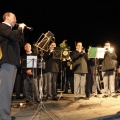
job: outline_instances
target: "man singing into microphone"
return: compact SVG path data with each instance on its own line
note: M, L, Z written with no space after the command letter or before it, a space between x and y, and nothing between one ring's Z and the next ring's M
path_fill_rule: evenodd
M1 52L0 67L0 120L15 120L15 116L14 118L12 117L11 119L10 115L11 99L14 85L17 69L19 66L20 68L20 44L18 43L23 43L24 39L24 34L23 32L26 25L24 23L20 24L19 23L18 29L14 30L13 29L14 25L15 26L17 20L15 14L14 14L10 12L5 12L3 16L3 21L4 22L0 23L0 43L2 54Z

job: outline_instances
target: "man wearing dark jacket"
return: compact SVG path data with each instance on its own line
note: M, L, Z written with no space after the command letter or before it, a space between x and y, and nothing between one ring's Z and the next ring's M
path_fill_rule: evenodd
M39 103L40 99L38 87L38 79L37 70L37 66L35 66L35 64L37 65L37 59L32 59L32 55L34 58L34 56L36 57L38 56L34 54L31 49L31 45L30 43L26 43L24 47L24 48L26 52L22 57L22 71L24 82L24 90L27 104L28 103L35 102ZM28 64L32 63L31 66ZM28 57L31 57L29 60ZM32 95L33 93L33 97Z
M20 49L19 42L25 41L24 40L24 36L23 32L24 28L26 25L24 23L20 24L19 23L18 29L13 30L14 25L15 26L17 19L16 21L16 17L13 13L9 12L6 12L3 16L3 21L4 22L0 23L0 41L1 51L0 68L0 120L11 120L10 113L11 99L14 86L15 79L17 70L17 67L20 67Z
M117 63L116 58L117 60L117 56L115 52L115 50L114 52L110 45L110 43L108 40L106 43L105 41L104 47L106 52L105 53L104 58L102 64L102 74L104 86L104 94L103 98L109 97L108 96L108 92L110 89L110 94L111 96L116 98L117 96L115 92L115 74L116 76L115 72ZM109 68L111 67L113 66L113 68ZM113 64L110 63L113 62Z
M87 54L86 54L84 49L83 51L82 42L78 42L76 45L76 50L71 53L71 56L70 56L73 62L73 66L74 78L74 98L75 102L77 100L79 100L79 92L80 94L80 98L86 99L85 89L86 83L86 73L88 73L87 62Z
M49 97L53 100L57 100L57 87L56 86L57 80L59 69L59 60L57 59L53 59L53 51L56 46L56 44L57 43L53 42L51 43L50 43L49 47L49 51L48 52L44 52L44 53L43 57L46 63L46 68L45 68L47 75L47 98L46 96L47 100Z

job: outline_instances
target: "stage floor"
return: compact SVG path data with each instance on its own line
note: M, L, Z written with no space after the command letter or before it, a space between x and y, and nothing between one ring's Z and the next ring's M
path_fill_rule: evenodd
M72 94L58 94L59 101L48 100L46 101L42 100L42 102L38 104L29 105L25 105L24 106L25 102L24 100L17 100L13 99L12 102L11 111L11 115L16 116L16 120L40 120L38 119L45 120L85 120L120 120L120 93L117 93L119 97L115 98L110 97L106 98L102 98L102 95L104 94L98 94L98 97L90 97L89 100L85 100L81 99L78 101L74 101L74 95ZM20 102L21 103L23 103L23 107L19 107Z

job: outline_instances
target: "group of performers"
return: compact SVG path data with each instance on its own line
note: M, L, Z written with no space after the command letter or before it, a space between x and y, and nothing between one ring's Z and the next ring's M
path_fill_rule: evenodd
M32 51L32 47L30 43L24 43L25 39L24 34L24 28L31 29L26 24L22 23L17 23L16 15L11 12L7 12L3 14L3 22L0 23L0 118L6 120L13 120L16 118L10 116L11 97L12 95L14 85L15 87L15 91L18 99L20 96L20 91L17 89L19 85L18 85L21 80L21 74L23 77L23 93L25 97L27 103L31 102L31 100L38 103L42 100L45 94L45 100L58 100L58 92L57 94L58 83L60 83L60 87L62 92L68 92L69 86L71 89L71 93L73 93L74 100L76 101L80 99L88 99L92 95L97 98L99 89L100 92L100 86L98 86L99 81L100 77L99 72L97 68L101 63L101 75L103 83L103 98L110 97L117 98L115 81L117 75L119 81L119 72L116 76L117 60L117 56L114 50L111 49L111 44L108 40L104 44L104 55L101 61L99 57L91 58L89 56L89 48L87 52L86 52L81 41L76 43L76 47L74 51L68 52L65 48L65 42L60 46L62 50L60 53L62 53L62 57L60 56L59 58L53 55L60 55L58 53L54 54L55 52L56 45L55 41L50 40L54 38L54 34L49 31L45 34L43 39L41 43L37 41L36 47L40 48L40 54L37 54ZM40 69L38 67L34 68L34 60L36 57L40 59ZM32 58L32 66L27 67L29 63L28 60L31 56L35 56L35 58ZM20 56L20 51L23 45L26 53L24 55ZM45 65L44 68L41 64L44 60ZM19 27L14 28L16 24ZM63 82L63 77L64 75L65 81ZM46 46L50 49L45 49ZM65 67L62 66L64 62ZM91 85L92 81L94 83ZM21 57L21 61L20 58Z
M102 95L103 98L111 96L112 97L117 98L116 90L119 89L119 83L118 79L116 84L116 77L118 77L117 66L117 56L115 52L116 51L111 51L110 42L106 41L103 48L105 49L104 56L104 58L89 58L89 57L88 53L90 49L89 49L87 53L84 48L83 50L82 42L77 42L76 44L76 48L74 51L70 51L69 54L64 54L63 58L61 60L61 57L56 58L54 54L56 46L56 44L53 40L49 45L49 49L48 51L40 50L40 53L38 54L37 55L40 60L42 59L42 64L44 61L45 65L42 69L42 85L43 99L46 100L50 100L48 99L54 100L58 100L58 94L57 89L60 88L61 92L64 93L69 93L74 94L73 96L75 101L81 99L86 99L88 100L90 96L98 97L99 92L101 95L101 89L104 89L103 96ZM34 92L35 96L35 100L38 104L39 103L41 94L39 90L39 83L41 79L41 67L37 65L37 74L34 74L34 81L29 79L33 79L33 76L32 69L28 68L24 69L22 67L22 74L26 74L26 77L23 77L24 81L24 94L26 98L26 102L30 102L31 100L31 92ZM25 46L25 51L27 46L29 50L30 43L26 43ZM33 55L32 47L30 50L30 55ZM22 59L25 59L29 54L25 54L26 57L22 57ZM31 91L29 87L30 87L33 86ZM115 63L111 64L111 60ZM109 68L110 66L112 67L113 65L113 68Z

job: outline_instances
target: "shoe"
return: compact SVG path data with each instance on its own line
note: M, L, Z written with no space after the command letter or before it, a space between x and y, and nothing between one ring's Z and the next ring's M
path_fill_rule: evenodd
M87 97L81 96L80 99L85 99Z
M94 95L94 97L97 97L97 95Z
M30 100L26 100L27 105L29 102L30 104Z
M47 95L46 97L43 98L44 101L47 101L48 99Z
M57 101L58 99L59 98L56 97L52 98L52 100Z
M108 95L103 95L102 98L104 98L108 97Z
M84 100L89 100L89 97L85 97Z
M89 97L80 97L80 99L89 100Z
M41 102L39 101L35 101L36 104L39 104Z
M68 94L68 91L65 91L62 93L67 94Z
M98 94L102 94L102 92L100 91L98 91Z
M16 96L16 99L20 99L20 100L24 98L20 96Z
M77 97L75 97L74 100L77 101L80 99Z
M112 95L113 98L117 98L117 95Z
M15 116L11 116L11 120L15 120L17 118Z
M51 101L52 97L51 95L47 95L44 99L46 102L49 98Z

